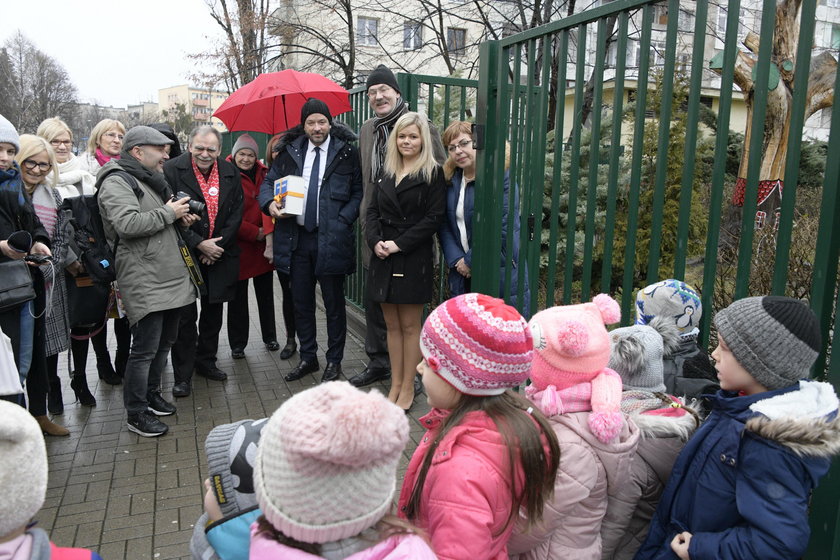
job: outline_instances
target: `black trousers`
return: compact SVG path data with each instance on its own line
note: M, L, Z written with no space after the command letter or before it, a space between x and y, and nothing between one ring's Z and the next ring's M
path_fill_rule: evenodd
M79 339L71 338L71 348L73 367L74 372L85 373L90 344L94 349L98 369L106 369L110 363L110 354L107 345L108 326L106 321L97 334L89 338ZM114 319L114 329L117 345L114 367L118 374L123 375L130 351L131 341L131 332L127 317ZM71 335L78 336L86 336L100 328L100 324L92 328L84 327L76 327L71 329Z
M300 356L302 360L313 361L317 356L315 305L315 289L316 281L320 286L326 313L328 341L326 357L328 363L340 363L343 358L346 335L346 314L344 298L345 275L315 275L315 269L318 256L318 231L308 233L303 227L299 227L299 234L297 247L291 256L291 288L294 296L295 322L300 343Z
M219 335L223 321L224 303L210 303L208 298L205 296L201 298L201 311L200 316L195 302L182 308L176 343L172 347L171 354L175 383L191 381L194 368L205 372L215 367L218 348Z
M380 304L372 301L369 296L369 291L365 289L365 312L366 326L365 351L369 360L368 366L377 369L386 369L390 370L390 363L387 344L387 330ZM365 278L368 272L365 268Z
M236 298L227 305L227 328L229 343L232 350L243 349L247 346L249 335L249 303L248 299L249 283L253 280L254 287L257 303L260 326L263 343L268 343L277 340L274 308L273 289L273 275L270 271L250 279L239 280L236 287Z
M277 276L280 283L282 295L282 313L288 339L294 340L296 336L296 329L294 309L294 303L291 288L291 284L290 275L277 270Z

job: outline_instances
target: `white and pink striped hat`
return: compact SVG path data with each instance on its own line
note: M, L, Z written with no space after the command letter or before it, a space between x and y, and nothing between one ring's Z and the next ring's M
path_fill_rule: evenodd
M468 395L485 396L502 394L505 390L519 385L527 379L530 373L533 350L532 335L527 322L516 309L506 304L503 300L481 294L471 293L452 298L439 305L428 317L423 327L420 340L421 351L428 364L437 374L460 392Z

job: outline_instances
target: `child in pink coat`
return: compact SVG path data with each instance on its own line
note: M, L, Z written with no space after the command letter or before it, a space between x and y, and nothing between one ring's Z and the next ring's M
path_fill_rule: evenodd
M525 390L528 399L547 416L560 445L560 463L554 487L554 499L547 504L543 522L528 530L522 517L509 544L512 557L524 560L600 560L602 551L601 526L620 490L630 479L630 466L639 438L638 428L620 412L622 382L617 373L607 367L610 354L610 340L604 324L616 323L620 318L619 305L606 294L599 294L592 302L576 305L554 307L536 314L531 321L536 350L531 374L532 384Z
M420 420L427 430L409 463L399 501L399 515L415 523L429 533L435 553L443 560L508 560L507 542L521 506L535 524L539 522L545 502L550 496L558 461L557 443L545 418L523 398L511 390L525 381L530 371L534 343L527 323L517 311L498 299L474 293L461 295L444 302L431 313L423 326L420 343L424 359L418 367L432 411Z
M254 491L263 514L251 527L250 559L337 560L434 560L435 556L425 541L412 526L390 514L396 483L396 468L408 439L408 422L402 410L376 391L365 393L344 382L330 382L299 393L288 400L273 414L262 431L254 468Z

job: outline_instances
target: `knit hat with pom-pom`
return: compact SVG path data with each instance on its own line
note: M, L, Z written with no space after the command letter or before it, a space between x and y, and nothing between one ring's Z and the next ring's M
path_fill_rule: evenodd
M537 313L530 321L536 351L532 365L531 378L535 390L541 393L541 402L570 399L587 401L584 410L590 410L589 427L601 441L611 441L619 432L624 421L619 411L622 388L620 377L607 366L610 356L610 337L604 325L620 321L620 309L618 303L607 294L599 294L591 302L575 305L553 307ZM562 412L564 406L552 407ZM542 410L550 415L554 411Z
M3 490L0 494L0 539L27 525L42 507L46 494L48 474L48 465L46 447L41 430L32 415L24 408L12 403L0 400L0 481Z
M254 483L257 500L265 518L281 533L298 541L309 543L323 543L351 537L373 526L389 511L395 489L397 464L408 439L409 426L404 412L376 390L365 393L344 382L330 382L302 392L289 399L272 415L262 432L254 470Z
M507 389L518 386L528 378L533 352L533 342L528 324L516 309L506 304L503 300L476 293L471 293L454 297L442 303L429 315L423 327L420 339L421 351L430 368L461 393L478 396L500 395Z

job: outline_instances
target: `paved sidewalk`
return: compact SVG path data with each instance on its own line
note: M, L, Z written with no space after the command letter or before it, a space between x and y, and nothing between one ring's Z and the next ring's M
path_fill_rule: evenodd
M279 360L279 352L266 352L261 340L252 290L250 340L244 360L231 360L225 327L221 330L218 366L229 374L227 382L214 382L195 376L192 396L175 400L178 414L162 419L171 427L168 434L159 438L143 438L127 430L122 402L122 386L112 387L97 379L93 351L88 362L88 381L98 403L92 410L75 403L69 384L66 355L62 355L59 371L64 389L65 413L55 418L72 432L68 438L46 437L51 470L46 502L37 518L39 526L49 532L57 545L84 547L98 551L104 560L190 558L188 545L195 522L202 512L203 482L208 472L203 450L205 437L214 426L242 419L267 417L290 396L318 383L320 373L289 384L282 379L298 362L297 353L288 361ZM347 378L360 370L366 361L362 340L350 332L347 339L343 368ZM399 467L401 477L423 431L416 419L429 410L423 395L417 397L412 411L411 439ZM326 346L326 328L322 310L318 314L319 359L324 366L323 350ZM284 340L279 287L275 281L275 303L279 341ZM171 401L172 371L168 365L164 373L163 396ZM373 385L386 394L386 384ZM112 332L109 347L115 348Z

